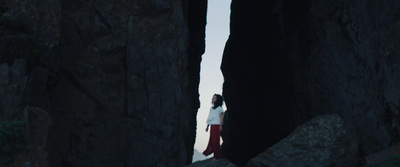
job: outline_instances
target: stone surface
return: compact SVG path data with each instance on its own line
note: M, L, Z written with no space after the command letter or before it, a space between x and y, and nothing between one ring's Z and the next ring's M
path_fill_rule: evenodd
M22 101L24 94L26 91L27 78L26 71L26 61L23 59L16 59L11 67L6 63L0 64L0 109L1 107L0 114L0 120L4 121L23 117L22 109L23 111Z
M236 165L232 163L228 160L223 158L218 160L213 161L212 158L204 160L195 162L185 167L237 167Z
M392 157L397 155L398 157L400 154L400 145L398 144L394 146L393 146L375 153L369 155L365 157L366 164L368 165L375 164L379 164L383 163L388 160Z
M130 0L114 1L96 0L78 1L56 0L5 0L6 10L1 7L2 17L11 18L11 22L0 24L0 86L2 120L20 118L26 105L38 107L48 112L52 121L49 129L47 145L50 166L181 166L191 162L195 132L196 113L199 105L197 89L198 85L201 55L204 51L206 0ZM400 1L390 0L372 1L329 0L325 1L311 0L232 0L231 33L226 45L221 67L225 80L223 92L228 110L229 126L226 130L222 151L223 156L239 166L244 166L246 162L291 133L297 126L318 115L333 113L339 114L355 128L360 144L360 154L364 156L399 142L400 70L398 54L400 16ZM9 23L17 23L22 27L14 29Z
M51 118L48 112L41 109L28 106L24 111L24 118L26 126L25 131L26 131L27 141L26 150L26 154L22 154L21 156L15 157L20 159L22 165L24 162L27 166L38 167L46 167L50 166L48 163L48 150L46 150L47 142L48 138L49 128L52 122Z
M12 155L12 161L14 162L9 163L5 163L1 162L1 166L8 167L49 167L48 160L48 151L46 148L48 138L49 128L52 121L48 112L39 108L36 108L31 106L27 106L24 110L21 120L23 120L24 124L23 131L24 140L26 140L24 143L24 147L22 151L14 152Z
M287 137L282 140L254 158L250 160L246 166L249 167L258 167L262 166L267 167L295 166L300 167L312 166L325 167L336 166L347 167L361 166L362 160L358 154L358 142L355 134L346 126L348 126L340 116L336 115L325 115L323 116L319 116L300 126Z
M181 166L191 162L195 137L196 115L199 106L198 93L199 74L201 57L204 51L206 0L189 1L185 0L113 1L98 0L80 1L54 0L34 0L30 1L14 0L5 0L7 8L4 15L27 26L27 31L20 32L0 24L0 34L7 34L2 39L15 39L14 46L0 41L0 48L14 47L9 50L0 50L0 94L5 96L0 101L0 111L13 114L22 113L24 106L29 105L41 108L48 112L52 122L49 128L45 147L48 152L47 159L49 166ZM32 49L18 50L25 43L29 43ZM1 115L1 119L11 119L7 117ZM13 76L19 70L21 74ZM14 51L19 54L10 54ZM11 118L17 119L18 115Z
M231 9L231 14L230 35L225 47L221 68L224 76L223 95L226 103L229 122L229 128L224 133L228 138L224 138L224 142L222 146L222 156L228 159L239 166L244 166L248 160L254 157L286 136L301 122L306 120L300 119L309 116L295 111L295 107L294 100L295 96L291 60L289 56L291 52L289 48L296 42L300 42L300 39L295 40L293 36L302 29L302 21L306 18L308 11L306 1L282 1L278 0L268 1L256 0L248 1L232 0Z
M396 57L398 51L393 46L400 41L398 34L400 20L398 16L400 7L399 1L376 1L357 2L347 1L333 1L329 4L318 1L312 2L310 22L315 23L309 32L315 32L309 42L316 44L309 46L310 50L308 55L296 56L295 59L306 60L297 62L294 78L296 94L296 104L301 112L310 111L309 114L328 113L339 113L356 128L360 138L361 152L364 156L399 142L399 106L400 90L399 83L400 79L398 73L400 72L399 63ZM324 10L329 6L329 10Z
M288 135L297 126L318 115L332 113L339 114L355 128L360 142L360 153L362 157L392 145L399 142L399 127L400 87L398 51L400 18L399 17L400 2L392 0L376 1L369 0L365 1L331 0L324 1L310 0L281 0L265 1L257 0L247 1L233 0L231 6L232 10L231 19L231 33L226 45L221 66L225 80L223 93L229 114L230 127L222 147L222 156L241 166L248 160Z

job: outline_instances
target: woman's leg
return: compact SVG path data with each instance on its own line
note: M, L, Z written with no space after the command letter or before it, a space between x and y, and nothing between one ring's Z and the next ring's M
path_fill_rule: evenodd
M212 149L214 153L214 157L215 159L219 159L221 158L220 149L220 125L211 125L211 141Z
M207 147L205 151L203 151L203 155L207 156L211 154L212 152L213 154L212 144L211 140L212 142L212 132L210 128L210 134L209 141Z

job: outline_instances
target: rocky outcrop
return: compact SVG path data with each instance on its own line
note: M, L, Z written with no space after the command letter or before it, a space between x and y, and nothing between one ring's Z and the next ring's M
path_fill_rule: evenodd
M15 161L13 165L20 166L45 167L49 167L48 156L48 150L46 150L47 142L48 138L49 128L52 122L49 113L41 109L28 106L24 111L24 117L23 119L25 123L25 129L24 127L26 142L24 151L14 156L14 161Z
M22 105L24 93L26 92L27 77L26 72L26 61L23 59L16 59L10 67L7 63L0 64L0 95L4 95L0 97L0 104L3 108L0 111L0 120L4 121L6 120L10 120L17 117L21 118L23 115L22 113L23 109Z
M289 134L299 122L305 121L303 117L310 117L295 110L295 96L293 76L290 54L297 52L289 49L297 42L301 44L307 43L295 38L303 37L298 35L303 28L308 11L306 1L260 1L256 0L248 1L232 0L231 9L230 35L225 47L221 68L224 76L223 93L228 112L229 128L224 133L227 137L222 146L222 156L228 159L239 166L244 166L248 160L254 157ZM299 113L302 117L294 116Z
M364 1L330 0L326 1L302 0L246 1L232 0L231 33L226 45L221 68L223 72L225 81L223 92L229 114L230 127L227 133L229 138L224 140L222 151L223 156L242 167L246 161L260 153L286 136L297 126L318 115L332 113L339 114L355 128L360 142L360 153L362 157L399 142L399 128L400 86L398 52L397 45L399 41L399 14L400 2L391 0L381 1Z
M21 118L22 109L28 105L40 108L48 112L52 121L49 130L46 147L50 166L154 166L159 163L168 166L181 166L191 161L195 133L196 111L199 105L197 90L201 55L204 51L205 0L182 0L114 1L96 0L78 1L56 0L2 0L7 8L0 7L0 69L1 120ZM392 0L372 1L329 0L325 1L309 0L250 0L246 1L232 0L231 33L226 45L221 67L225 80L223 92L228 110L229 127L224 133L223 156L239 166L245 165L247 161L290 134L297 126L318 115L333 113L338 114L354 127L360 143L360 154L363 156L392 145L400 140L399 129L400 87L398 50L399 38L399 14L400 2Z
M359 134L361 147L361 152L363 156L399 142L399 114L400 99L399 74L400 70L398 66L399 62L396 57L398 51L393 46L400 41L398 34L400 20L398 16L400 7L399 1L382 1L378 3L374 1L357 2L343 1L338 1L328 4L315 1L311 4L310 17L310 22L314 24L308 32L316 32L310 41L314 46L309 46L309 55L295 56L295 60L306 60L296 63L295 77L296 103L301 112L308 110L310 115L322 113L338 113L351 122Z
M236 165L229 161L223 158L218 160L213 161L212 158L204 160L195 162L185 167L237 167Z
M7 57L0 62L1 73L6 73L0 76L0 95L7 98L1 100L0 111L8 113L21 113L24 106L29 105L41 108L48 112L52 122L50 126L46 142L47 158L49 166L155 166L159 164L166 166L182 166L191 161L195 136L196 115L199 104L197 91L201 56L204 51L206 1L157 0L143 1L97 1L35 0L29 1L5 0L6 16L25 24L28 29L23 32L16 32L13 37L24 36L33 41L32 52L23 52L17 56L10 56L1 52L0 58ZM11 115L9 119L16 119L19 117ZM0 48L6 47L2 41ZM10 98L15 101L9 103Z
M347 123L338 115L325 115L323 116L319 116L300 126L287 137L282 140L254 158L252 158L246 166L249 167L258 167L262 166L269 167L294 166L302 167L309 166L327 167L332 166L350 167L361 166L362 160L358 154L358 142L356 136L353 131L349 128Z
M49 167L47 156L48 158L48 153L46 149L49 127L51 123L51 119L48 113L41 109L29 106L24 109L22 118L19 120L5 121L1 121L0 132L1 130L1 145L0 166L5 167L23 167L27 166L38 167Z
M263 152L249 160L245 167L279 167L285 166L307 167L305 166L326 167L334 166L349 167L360 166L363 164L363 160L359 154L359 142L356 134L348 122L347 122L340 116L336 114L331 114L316 117L295 129L291 134L277 143L267 149ZM192 164L188 167L207 166L237 166L226 159L223 159L213 162L209 159L207 160L199 161Z
M389 161L394 158L397 159L400 157L400 145L398 144L394 146L393 146L375 153L369 155L365 157L366 164L369 165L375 165L382 164Z

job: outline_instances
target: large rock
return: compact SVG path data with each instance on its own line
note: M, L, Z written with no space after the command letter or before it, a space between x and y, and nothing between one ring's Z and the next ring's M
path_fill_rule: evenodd
M399 157L400 155L400 144L397 144L397 145L390 147L386 149L380 151L376 153L371 154L365 157L366 164L369 165L375 165L385 163L386 161L390 161L391 158L395 157Z
M284 166L309 167L307 166L316 167L328 167L332 166L349 167L360 166L362 160L358 155L358 149L359 147L357 139L354 133L347 127L348 125L339 115L326 115L324 116L319 116L300 126L292 133L290 135L249 161L246 167L280 167Z
M8 121L9 125L12 122L17 122L19 123L14 123L13 127L1 127L6 129L9 128L8 130L13 129L12 134L8 134L2 137L9 135L13 135L15 137L13 141L2 140L4 145L15 145L10 147L13 148L12 153L7 155L2 154L2 160L0 164L3 167L25 167L29 166L34 167L49 167L48 160L48 152L46 148L48 137L49 128L51 124L51 119L49 113L39 108L29 106L24 109L22 117L20 121ZM10 157L10 161L3 161L6 155ZM17 149L16 143L22 145L21 149ZM22 128L19 132L16 128ZM24 141L20 143L19 141Z
M199 105L197 92L200 58L204 48L204 35L206 0L175 0L117 1L95 0L79 1L57 0L4 0L8 8L4 15L19 23L24 23L28 29L10 30L11 25L0 25L0 65L5 72L0 81L0 94L11 98L2 98L0 110L11 118L18 117L26 104L47 110L54 123L50 126L47 146L51 166L154 166L158 163L168 166L181 166L191 161L195 133L196 111ZM399 142L400 74L400 61L398 57L400 1L388 0L376 1L320 0L232 0L231 33L225 49L221 67L225 80L223 92L228 110L229 124L222 148L222 156L241 166L245 165L247 161L279 141L307 120L321 114L338 113L356 129L360 140L360 154L366 155ZM24 70L8 83L15 64L25 64L17 67Z
M361 153L364 156L382 149L400 141L400 127L398 123L400 119L399 111L400 103L400 65L400 59L396 56L399 52L396 47L400 41L400 20L398 16L400 7L400 1L387 0L383 1L342 1L315 1L311 4L309 22L309 43L314 45L308 45L309 50L306 54L294 56L295 62L294 79L297 105L300 113L316 114L329 113L338 113L355 127L357 132L360 137Z
M222 156L241 166L245 165L246 161L260 153L286 136L298 126L313 117L323 114L335 113L340 115L355 128L360 140L360 154L364 156L390 146L400 141L400 74L400 63L398 45L400 41L400 16L400 1L391 0L375 1L323 0L273 0L269 1L255 0L232 0L231 33L226 45L221 66L224 76L224 96L229 114L229 129L225 132L228 137L224 141L222 148Z
M191 164L185 167L237 167L236 165L226 159L222 158L223 159L214 160L213 162L213 158L209 158L209 159L198 161Z
M24 95L26 91L27 78L26 71L26 61L23 59L16 59L11 66L6 63L0 63L0 120L2 121L14 119L22 117L23 105L22 107L23 99Z
M196 115L199 104L197 87L199 82L200 58L204 51L205 21L207 0L190 1L184 0L115 1L99 0L79 1L57 0L7 0L3 1L7 7L6 16L26 25L28 31L8 33L7 39L30 39L35 44L32 52L22 52L16 56L9 56L1 49L0 62L1 74L0 79L1 111L9 113L21 113L25 105L37 106L48 112L52 121L46 141L46 148L48 155L48 166L182 166L191 162L195 137ZM21 65L21 73L14 77L14 73L22 62L26 63ZM4 26L0 24L0 33L4 35ZM6 48L6 42L0 42L0 48Z

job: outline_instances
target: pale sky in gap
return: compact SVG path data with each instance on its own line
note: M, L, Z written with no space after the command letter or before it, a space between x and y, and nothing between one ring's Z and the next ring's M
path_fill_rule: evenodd
M211 101L212 97L215 93L222 94L223 76L220 68L224 47L229 35L230 7L231 0L208 0L207 22L206 29L206 48L205 53L202 57L200 77L199 93L200 95L200 107L197 116L197 129L196 140L194 148L200 152L204 151L208 143L209 136L209 132L205 132L206 122L211 105L212 107ZM200 159L204 159L207 157L193 157L193 161L196 161ZM225 104L222 109L226 110ZM212 158L212 155L208 156Z

